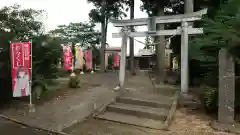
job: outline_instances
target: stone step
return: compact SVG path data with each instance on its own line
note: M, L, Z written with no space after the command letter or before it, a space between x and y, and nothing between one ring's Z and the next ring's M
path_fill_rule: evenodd
M162 90L162 91L166 91L166 93L168 92L170 93L171 91L171 96L170 94L168 95L163 95L161 91L158 91L151 89L152 90L144 88L142 89L138 88L140 89L137 89L137 91L130 92L126 92L121 96L130 97L141 97L143 99L147 99L158 100L165 99L163 100L168 99L173 99L174 95L176 92L175 90L174 92L167 89L166 90Z
M146 118L156 120L165 121L168 115L169 111L168 109L160 108L156 108L145 106L134 105L130 104L116 103L108 106L106 111L111 112L119 113L123 114L136 116L142 118Z
M173 100L169 98L168 100L167 98L163 100L162 99L156 100L150 99L139 97L123 96L125 97L120 97L116 99L116 102L127 104L130 104L142 106L146 106L156 108L162 108L169 109L171 107Z
M166 129L167 128L167 124L165 124L165 123L161 121L157 121L152 119L142 118L136 117L138 116L127 115L111 112L106 112L100 115L96 116L96 118L110 121L126 124L137 126L148 128L160 130L162 129Z

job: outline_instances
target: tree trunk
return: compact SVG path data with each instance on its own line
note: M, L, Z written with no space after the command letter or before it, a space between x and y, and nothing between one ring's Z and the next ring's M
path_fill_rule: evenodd
M156 60L157 70L157 76L156 80L158 84L163 84L165 79L165 70L164 72L165 68L165 36L160 36L155 38L155 42L160 42L160 43L156 45L156 54L157 62ZM163 16L164 14L164 6L162 6L159 10L157 14L157 16ZM164 24L157 24L157 30L164 30Z
M130 41L129 45L130 43L130 54L129 52L130 56L130 71L133 76L135 73L134 67L135 69L134 64L134 39L132 38L131 37L129 41ZM131 0L130 9L130 19L134 19L134 0ZM132 33L134 30L134 26L132 26L131 29Z
M107 34L108 30L107 32L108 26L108 17L106 17L105 20L105 45L107 42Z
M193 13L194 11L194 0L184 0L184 12L187 13ZM189 26L193 26L193 23L189 23Z
M106 11L106 0L102 0L102 4L101 2L102 8L104 10L102 10L104 17L103 21L101 23L101 41L100 56L100 72L104 73L105 71L105 57L106 41L106 23L107 25L106 19L106 15L105 17Z
M185 13L190 13L194 12L194 0L185 0L184 3L184 7Z
M105 19L104 20L101 24L101 42L100 57L100 72L103 72L101 73L105 72L105 55L106 41L106 34L105 30L106 32L105 28L106 24Z

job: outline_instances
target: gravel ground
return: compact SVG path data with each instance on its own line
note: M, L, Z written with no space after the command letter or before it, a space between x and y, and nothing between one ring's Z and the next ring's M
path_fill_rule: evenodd
M115 123L107 121L92 119L90 119L82 123L77 124L68 129L64 131L67 132L73 135L235 135L229 133L217 132L213 130L208 126L210 121L211 121L211 118L198 111L187 111L187 109L183 108L179 109L178 109L175 115L174 119L170 128L169 131L163 131L147 129L123 124Z

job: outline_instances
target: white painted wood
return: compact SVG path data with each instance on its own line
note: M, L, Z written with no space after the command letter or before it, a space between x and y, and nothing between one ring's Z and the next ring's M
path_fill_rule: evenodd
M186 22L190 21L194 21L201 20L203 15L207 13L207 9L205 9L195 12L186 14L176 15L163 16L159 17L155 17L155 22L158 23L170 23L186 21ZM137 19L132 19L134 20L129 19L123 20L111 20L111 21L115 27L132 26L137 26L148 25L149 21L149 18L139 18Z
M156 31L156 33L150 33L146 31L144 32L128 32L128 36L133 37L139 37L154 36L159 36L163 35L167 36L174 35L181 35L181 30L177 29L173 29L175 30L168 30ZM187 32L189 33L187 34L201 34L203 33L203 29L201 28L189 28ZM114 38L120 38L124 35L121 31L121 33L113 33L112 36Z
M119 77L120 88L122 89L124 86L125 80L126 60L127 44L127 40L128 38L126 34L124 34L122 38L121 54L120 64ZM127 29L128 28L124 27L123 31L127 31Z
M181 92L183 93L187 93L188 91L189 82L188 77L189 73L188 72L188 27L189 29L188 24L188 22L182 22L182 27L181 44Z

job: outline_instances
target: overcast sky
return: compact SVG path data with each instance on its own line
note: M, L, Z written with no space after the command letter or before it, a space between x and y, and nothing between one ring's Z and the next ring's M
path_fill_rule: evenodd
M67 24L71 22L82 22L90 20L88 18L88 12L95 7L91 4L87 3L87 1L85 0L1 0L0 5L0 7L13 5L14 4L19 4L24 8L31 8L36 9L45 10L47 14L47 16L44 22L46 31L52 30L53 29L57 27L57 25L63 24ZM119 30L120 29L116 28L111 24L109 24L108 34L107 41L108 42L110 46L119 47L121 46L121 39L112 38L112 33L114 32L118 32ZM139 0L135 0L135 18L140 18L147 17L147 14L141 11L140 10L141 1ZM141 47L142 49L144 45L135 41L135 55ZM142 41L144 41L144 38L135 38ZM143 28L137 29L143 31L147 29ZM96 29L100 30L100 25L98 25Z

